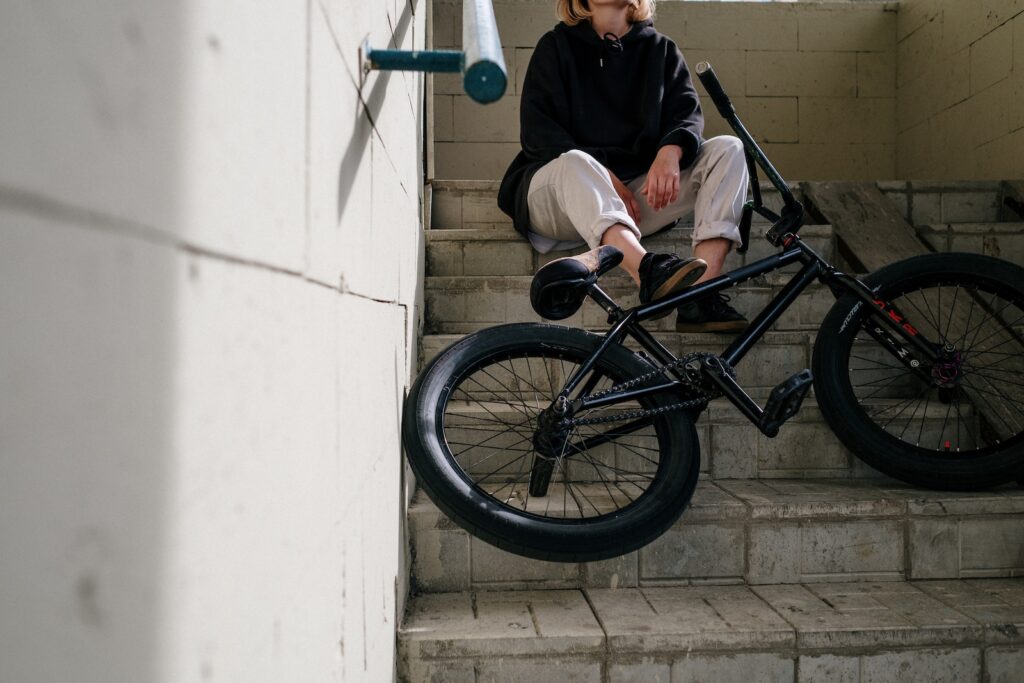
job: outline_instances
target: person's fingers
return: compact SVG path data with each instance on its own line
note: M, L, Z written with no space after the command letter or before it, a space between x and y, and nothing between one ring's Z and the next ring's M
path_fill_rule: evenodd
M678 174L673 176L672 183L672 189L670 201L671 203L675 203L678 199L680 187L680 182Z
M666 204L667 179L663 177L658 178L657 191L657 211L663 209Z

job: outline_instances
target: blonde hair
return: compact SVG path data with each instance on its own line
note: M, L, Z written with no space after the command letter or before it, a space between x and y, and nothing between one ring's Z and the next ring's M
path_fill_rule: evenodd
M559 19L568 25L573 26L584 20L589 18L592 14L587 0L556 0L556 13ZM627 20L631 23L654 17L655 0L626 0L631 6L628 11Z

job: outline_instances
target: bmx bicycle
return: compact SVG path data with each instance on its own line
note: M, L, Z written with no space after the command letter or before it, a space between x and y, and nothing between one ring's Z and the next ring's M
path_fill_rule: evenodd
M752 180L760 167L784 201L778 215L764 205L757 181L739 226L745 251L754 212L773 223L765 236L780 252L647 305L624 310L600 286L599 277L619 264L623 254L608 246L547 264L534 275L530 301L543 319L562 320L574 314L588 297L608 313L609 329L603 334L546 323L505 324L467 335L438 354L418 376L405 402L402 434L409 461L423 489L444 513L472 534L510 552L548 561L592 561L625 554L654 540L677 520L691 500L698 478L700 456L695 420L712 399L724 398L764 434L772 438L799 409L812 386L826 424L852 453L883 473L920 487L963 490L988 488L1024 475L1024 268L978 254L934 253L892 264L861 279L840 271L799 238L805 210L744 126L709 64L702 62L695 70L716 106L743 143ZM682 305L796 263L800 270L720 355L696 350L677 357L642 325ZM793 302L816 280L826 285L837 299L817 331L811 367L780 382L761 407L737 382L735 368Z

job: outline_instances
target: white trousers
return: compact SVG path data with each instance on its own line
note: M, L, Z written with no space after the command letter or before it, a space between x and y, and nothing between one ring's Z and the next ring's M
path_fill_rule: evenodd
M529 186L528 200L531 228L530 240L540 252L578 247L584 242L592 248L600 246L602 235L612 225L620 223L631 229L638 238L652 234L692 212L695 216L694 243L713 238L726 238L739 245L740 237L738 227L749 184L742 143L733 136L718 136L704 142L693 165L680 173L680 189L677 199L656 212L639 192L647 177L646 173L625 184L633 192L640 209L640 220L634 222L614 188L608 170L590 155L579 150L568 151L544 165L534 175Z

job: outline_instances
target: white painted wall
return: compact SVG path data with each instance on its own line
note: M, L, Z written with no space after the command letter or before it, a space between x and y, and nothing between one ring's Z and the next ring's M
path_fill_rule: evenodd
M365 35L377 47L423 48L426 0L247 2L240 0L98 0L88 3L11 0L0 5L0 311L0 682L390 681L394 674L394 629L405 591L404 478L397 432L401 399L415 363L418 289L422 273L422 76L404 73L360 75L357 50Z

